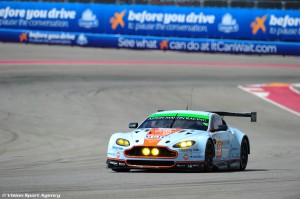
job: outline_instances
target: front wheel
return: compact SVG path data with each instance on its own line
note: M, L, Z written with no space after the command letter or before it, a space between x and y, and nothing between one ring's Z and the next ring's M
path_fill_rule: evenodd
M243 139L241 145L240 160L240 170L245 170L247 166L248 161L249 147L248 141L244 138Z
M205 156L205 162L204 167L205 165L204 169L206 172L210 172L213 171L214 165L213 166L214 151L214 147L212 141L208 140L206 145Z

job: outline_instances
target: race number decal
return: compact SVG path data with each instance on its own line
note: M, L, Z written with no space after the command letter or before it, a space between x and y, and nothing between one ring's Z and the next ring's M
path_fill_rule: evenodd
M216 158L221 158L222 156L222 140L218 140L220 141L217 141L217 146L216 149L217 147L216 154Z

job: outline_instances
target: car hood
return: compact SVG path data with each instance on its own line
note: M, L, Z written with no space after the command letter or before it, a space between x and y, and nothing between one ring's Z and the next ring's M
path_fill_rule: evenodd
M186 139L188 139L196 135L198 136L202 134L207 134L207 132L205 131L188 129L174 128L149 128L145 129L137 129L131 132L128 133L131 134L131 138L134 145L152 146L163 145L168 145L168 143L172 144L172 143Z

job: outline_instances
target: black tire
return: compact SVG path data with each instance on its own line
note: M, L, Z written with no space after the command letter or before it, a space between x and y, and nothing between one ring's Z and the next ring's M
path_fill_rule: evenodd
M205 158L204 171L209 172L213 171L214 167L213 163L214 153L214 146L211 140L208 140L206 146L205 154Z
M118 172L129 172L130 170L131 169L121 168L112 168L113 171Z
M243 138L242 142L241 143L240 159L240 170L242 171L246 169L248 161L249 150L249 146L248 142L246 138Z

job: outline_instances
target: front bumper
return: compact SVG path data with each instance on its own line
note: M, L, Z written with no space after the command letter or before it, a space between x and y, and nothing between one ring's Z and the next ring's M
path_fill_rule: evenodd
M131 159L127 160L113 159L108 158L106 164L107 162L107 167L113 169L181 169L188 170L192 169L197 170L202 170L204 167L204 161L192 161L178 162L167 160L147 159L148 160L140 159Z

